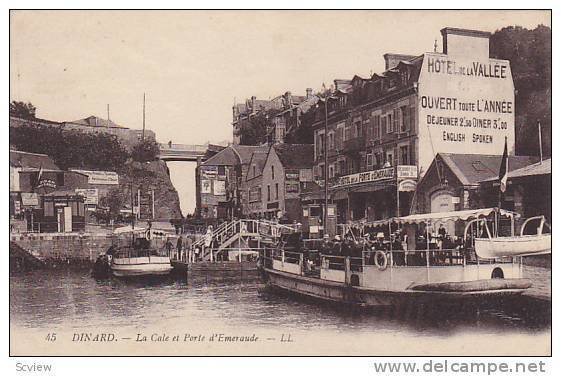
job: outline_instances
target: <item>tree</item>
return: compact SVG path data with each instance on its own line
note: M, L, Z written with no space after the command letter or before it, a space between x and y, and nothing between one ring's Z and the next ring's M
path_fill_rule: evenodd
M497 31L490 37L490 56L496 58L509 60L513 76L515 91L516 141L516 153L520 155L535 155L539 154L538 129L538 120L541 124L544 150L544 155L551 155L551 71L551 28L539 24L535 29L530 30L517 26L510 26Z
M36 119L36 107L30 102L26 103L21 101L11 101L9 107L9 112L10 116L12 116L27 119Z
M64 130L59 127L45 126L33 123L28 123L21 126L10 128L10 144L14 146L21 151L46 154L52 157L57 166L63 169L72 168L87 168L103 170L120 170L130 155L115 136L104 133L86 133L73 130Z
M122 195L119 189L111 189L106 195L100 198L100 206L108 208L109 219L116 219L120 215L120 211L124 204L124 200Z
M134 161L141 162L147 162L157 160L160 152L158 143L153 139L149 139L145 139L134 146L131 155Z
M267 131L272 127L270 113L266 111L261 111L243 122L236 135L240 137L240 145L259 145L267 141Z

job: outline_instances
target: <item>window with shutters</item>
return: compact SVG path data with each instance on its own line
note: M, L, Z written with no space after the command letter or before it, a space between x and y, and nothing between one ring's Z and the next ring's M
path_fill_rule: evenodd
M370 121L366 121L364 125L365 129L365 134L367 142L368 141L372 139L372 124Z
M402 106L401 108L400 106L401 118L401 123L400 132L406 132L410 130L410 118L409 107L407 106Z
M404 165L408 165L410 164L409 151L409 146L407 145L400 147L400 163Z
M351 133L351 126L350 124L346 124L345 126L344 135L344 141L350 140L352 138Z
M399 133L400 129L401 116L401 112L399 108L397 108L393 110L393 130L398 133Z
M343 146L343 139L344 125L340 126L338 124L336 132L336 149L338 150L342 150Z
M393 133L394 129L393 124L394 126L393 121L392 115L391 113L387 115L386 114L385 120L386 118L386 133L388 134Z
M339 167L339 174L342 175L346 175L347 171L346 167L346 163L345 159L342 159L338 161Z
M375 115L373 118L373 139L377 140L378 139L380 138L380 117L379 115Z
M64 173L63 172L61 173L57 173L56 176L56 183L58 187L61 187L65 185Z
M353 138L358 138L362 137L362 125L360 120L354 123L353 136Z
M270 201L271 199L271 188L269 184L267 187L267 200Z
M54 215L54 203L51 201L45 201L44 204L44 216L49 217L55 216Z
M373 166L373 155L372 153L368 153L366 156L366 165L367 169L371 169Z

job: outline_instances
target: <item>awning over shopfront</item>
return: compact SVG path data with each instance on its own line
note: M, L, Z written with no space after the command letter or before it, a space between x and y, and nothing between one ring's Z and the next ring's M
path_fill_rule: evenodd
M463 220L464 221L487 216L495 212L496 208L486 208L484 209L480 209L456 211L435 213L415 214L403 217L394 217L381 220L371 221L362 220L349 223L349 225L362 227L367 226L379 226L386 225L390 222L404 224L422 224L420 223L431 224L441 222ZM517 218L521 215L511 211L501 209L500 214L509 218Z
M490 215L497 209L493 208L487 208L483 209L467 210L437 213L415 214L398 218L393 218L392 221L404 224L408 223L413 224L428 223L441 222L450 220L454 221L459 220L468 220ZM501 209L500 214L507 217L512 218L518 217L518 214L510 211Z

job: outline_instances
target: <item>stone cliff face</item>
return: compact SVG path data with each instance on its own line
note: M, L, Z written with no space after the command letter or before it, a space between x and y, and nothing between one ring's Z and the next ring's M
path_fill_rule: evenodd
M155 219L162 220L177 219L181 218L181 213L178 193L171 182L168 168L164 161L158 160L144 163L129 161L119 173L121 175L120 179L121 191L124 196L124 202L130 202L130 185L131 181L135 190L140 189L144 192L154 191L155 215Z

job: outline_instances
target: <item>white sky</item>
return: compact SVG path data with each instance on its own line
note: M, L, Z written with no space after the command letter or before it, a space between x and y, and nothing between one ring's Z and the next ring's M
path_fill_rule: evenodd
M436 38L441 49L440 29L447 26L493 31L507 25L519 25L532 28L541 23L549 25L549 12L507 11L494 12L436 11L95 11L13 11L11 15L11 99L30 101L38 108L38 116L52 120L74 120L93 115L106 117L106 105L110 104L111 119L127 127L138 128L142 126L142 93L147 92L147 127L156 131L159 140L186 143L218 142L231 139L231 109L235 97L239 103L254 95L260 98L274 97L286 91L303 95L307 86L318 90L324 81L328 86L334 78L351 78L355 74L366 76L383 70L383 54L387 52L414 54L432 50Z
M110 104L111 120L131 128L142 128L142 92L147 94L147 128L154 130L160 142L190 143L219 142L231 139L232 106L236 97L239 103L254 95L261 99L271 98L288 91L299 96L305 94L306 86L318 90L324 82L328 87L335 78L351 78L355 73L364 77L384 69L383 53L419 54L433 50L435 38L441 50L440 29L446 26L493 31L512 24L532 28L541 23L550 26L550 12L525 11L71 11L11 11L10 100L30 101L36 106L38 117L57 121L81 119L91 115L106 117L106 105ZM194 207L193 166L172 164L172 179L180 194L184 214Z

